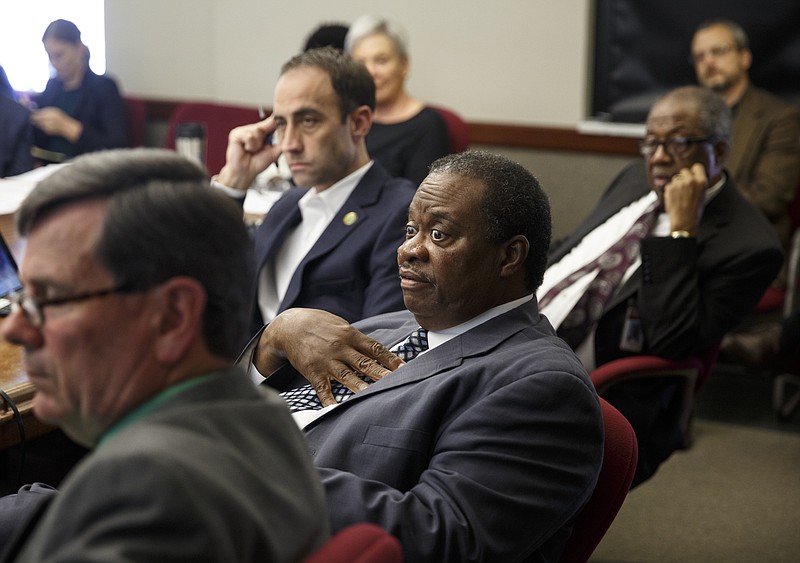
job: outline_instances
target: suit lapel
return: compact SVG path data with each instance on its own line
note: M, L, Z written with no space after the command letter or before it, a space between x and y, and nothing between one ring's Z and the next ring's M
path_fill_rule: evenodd
M255 237L255 258L258 273L267 261L273 258L289 231L301 221L301 214L297 203L308 190L295 187L289 190L273 207L267 215L258 230Z
M735 207L731 202L731 199L737 197L736 189L728 173L728 178L723 186L717 194L704 209L697 235L697 243L701 246L718 233L722 227L728 224L731 220L729 211ZM635 270L631 276L614 296L610 300L605 309L606 312L635 294L639 289L641 281L641 267Z
M396 370L392 374L377 382L370 384L368 388L354 395L344 403L322 415L307 426L305 431L334 413L341 413L348 407L392 389L427 379L454 368L462 364L465 358L480 356L484 356L514 334L530 328L537 323L538 309L535 298L529 302L480 325L419 356ZM408 322L400 328L387 331L375 331L368 335L390 347L407 337L418 325L414 322Z
M346 237L353 235L368 218L368 208L377 202L384 187L385 174L374 164L366 173L322 234L297 267L290 282L279 310L285 310L296 300L301 288L301 282L304 268L313 261L329 253L339 246Z
M548 266L558 262L576 246L582 239L625 207L647 194L649 190L643 162L637 161L628 166L617 178L600 201L594 211L575 229L566 242L556 247L555 253L549 256Z

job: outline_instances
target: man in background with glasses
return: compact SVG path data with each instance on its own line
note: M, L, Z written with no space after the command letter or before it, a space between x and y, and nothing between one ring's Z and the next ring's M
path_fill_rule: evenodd
M739 190L767 216L781 239L784 249L788 248L791 224L788 209L797 189L800 172L800 109L751 84L748 73L752 63L752 55L747 34L741 26L731 20L711 20L699 25L692 39L690 61L694 68L698 83L718 93L732 112L732 146L727 167ZM783 275L778 281L779 285L784 285Z
M17 511L18 535L7 544L3 561L169 561L299 561L328 538L323 490L304 441L283 400L273 393L262 393L232 364L248 334L252 252L239 206L210 188L203 170L171 151L139 149L95 153L80 158L42 181L21 204L16 225L28 242L20 270L23 287L13 298L11 312L1 328L4 339L24 348L24 366L36 390L32 406L37 419L60 427L79 444L95 449L67 476L56 495L38 495L39 503L31 518L23 520L28 488L0 503L4 510Z
M800 173L800 108L790 104L766 91L751 84L748 73L752 63L748 37L743 28L735 22L723 19L704 22L696 29L691 46L690 62L694 67L698 82L718 93L732 110L733 120L732 130L733 145L728 162L728 168L740 191L765 214L778 234L787 257L793 227L789 211L789 207L797 192ZM775 355L781 344L782 334L781 325L777 322L762 322L744 331L731 332L723 341L721 351L723 360L737 362L758 369L769 368L769 358ZM779 291L785 289L787 272L785 266L772 284Z
M611 184L595 208L576 230L552 249L548 268L537 294L542 311L579 356L588 370L620 357L644 354L680 359L705 353L750 311L778 271L782 258L779 242L764 216L739 193L724 167L730 151L730 111L716 94L705 88L690 86L673 90L655 102L648 115L645 137L640 146L644 160L627 167ZM632 422L639 441L639 461L635 485L648 478L660 463L684 442L673 406L679 398L677 384L657 381L622 383L605 395Z

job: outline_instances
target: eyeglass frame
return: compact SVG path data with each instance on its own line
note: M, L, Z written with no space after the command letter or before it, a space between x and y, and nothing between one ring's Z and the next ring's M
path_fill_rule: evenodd
M731 52L743 50L742 48L735 44L726 44L724 45L719 45L703 51L697 54L693 53L688 56L689 64L694 66L703 60L708 55L709 55L715 58L720 58Z
M721 139L719 135L710 134L712 135L686 137L678 136L662 140L655 138L646 138L639 141L639 151L642 156L646 158L651 158L656 152L659 146L663 146L665 151L673 157L685 156L691 145L699 143L715 143ZM645 147L653 147L651 152ZM674 149L681 147L678 151Z
M117 293L132 293L144 290L135 287L129 283L122 283L106 289L78 293L70 296L47 299L38 299L30 296L23 287L11 293L7 297L10 303L11 313L21 310L30 324L39 329L45 324L44 307L55 306L84 301Z

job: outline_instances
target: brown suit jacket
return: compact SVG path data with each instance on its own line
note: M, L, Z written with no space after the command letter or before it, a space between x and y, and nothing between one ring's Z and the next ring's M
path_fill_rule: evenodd
M800 173L800 109L751 84L737 106L732 128L733 140L732 152L726 164L736 184L745 197L763 211L775 228L785 248L789 248L790 224L788 208L797 190Z

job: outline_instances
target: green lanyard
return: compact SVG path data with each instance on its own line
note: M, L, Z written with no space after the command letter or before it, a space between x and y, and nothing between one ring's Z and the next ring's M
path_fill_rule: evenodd
M98 448L105 444L115 435L128 426L155 410L173 397L204 382L209 379L217 375L212 373L186 380L166 389L160 393L130 412L110 427L102 436L98 442L97 446Z

